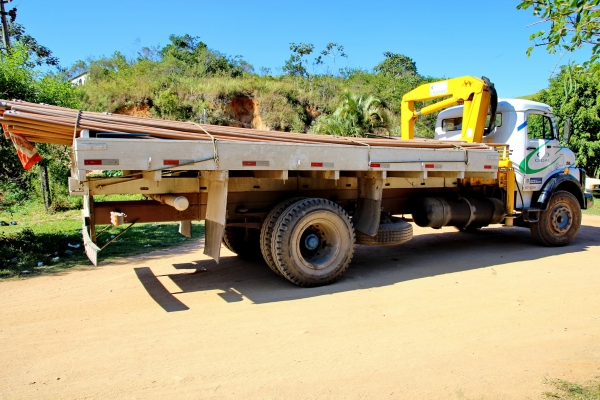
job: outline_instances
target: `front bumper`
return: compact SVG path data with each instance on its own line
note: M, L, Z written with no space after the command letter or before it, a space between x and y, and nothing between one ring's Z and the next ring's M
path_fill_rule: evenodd
M584 205L583 209L588 209L593 207L594 203L594 196L590 193L586 192L585 194L584 192Z
M585 192L590 194L596 197L600 197L600 188L595 188L593 189L587 188L586 187ZM595 186L597 186L596 184Z

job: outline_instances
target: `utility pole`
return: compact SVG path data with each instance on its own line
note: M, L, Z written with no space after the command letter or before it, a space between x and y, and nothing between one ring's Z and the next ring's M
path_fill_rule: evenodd
M4 48L8 50L10 47L10 42L8 32L8 26L7 22L6 17L8 14L5 10L4 5L12 1L13 0L0 0L0 9L2 24L2 36Z

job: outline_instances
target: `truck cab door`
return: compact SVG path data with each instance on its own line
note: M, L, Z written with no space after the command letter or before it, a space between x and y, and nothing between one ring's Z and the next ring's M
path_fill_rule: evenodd
M540 190L548 175L552 173L563 160L560 151L561 148L557 136L556 128L550 116L535 111L531 111L526 114L526 142L524 158L519 165L519 170L524 174L523 179L523 191L533 191Z

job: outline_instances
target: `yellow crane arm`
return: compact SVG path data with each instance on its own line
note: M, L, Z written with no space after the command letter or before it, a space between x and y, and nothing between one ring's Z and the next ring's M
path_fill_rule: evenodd
M401 104L401 117L402 139L414 139L414 127L415 121L420 115L424 115L458 104L464 103L461 139L470 142L482 142L487 114L491 102L493 110L492 114L495 114L497 98L493 84L485 76L481 79L469 76L455 78L422 85L404 95ZM447 97L447 98L431 105L425 107L419 111L415 111L415 102L435 99ZM492 122L495 117L491 117Z

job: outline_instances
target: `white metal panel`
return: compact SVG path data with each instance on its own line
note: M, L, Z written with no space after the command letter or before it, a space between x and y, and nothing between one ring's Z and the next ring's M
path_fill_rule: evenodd
M498 154L492 149L485 150L406 148L303 144L240 142L217 142L216 147L210 141L155 140L78 138L75 142L75 157L78 170L137 170L148 171L164 169L209 170L260 170L343 171L364 171L373 170L396 171L422 171L431 168L443 171L476 171L489 172L489 168L497 169ZM215 147L218 157L218 164L215 159ZM435 164L432 168L425 164ZM185 164L178 167L176 163Z

